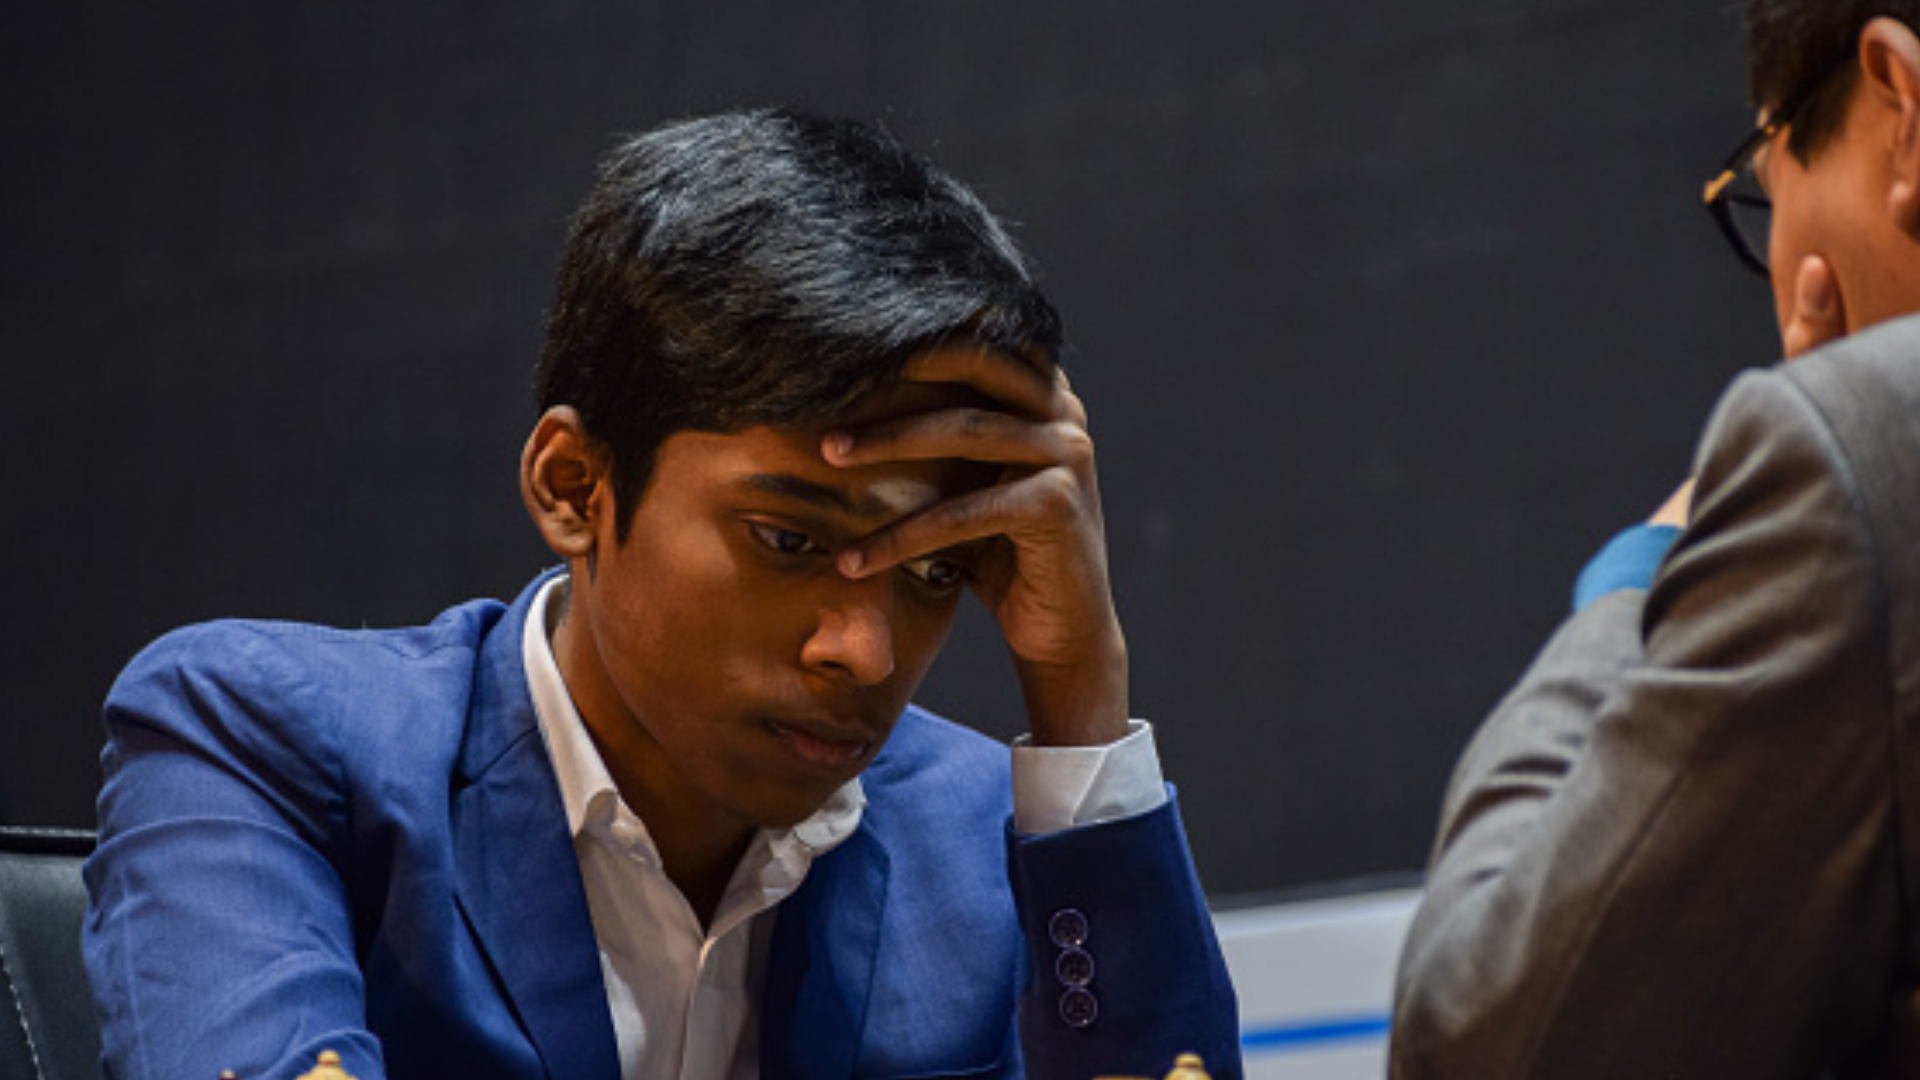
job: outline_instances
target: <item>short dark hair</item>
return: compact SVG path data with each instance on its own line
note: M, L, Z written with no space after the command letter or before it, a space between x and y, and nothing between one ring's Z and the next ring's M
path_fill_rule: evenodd
M1051 366L1059 360L1061 321L1036 284L1031 265L978 197L955 179L874 126L780 110L752 110L676 122L620 142L600 164L597 181L572 222L536 379L538 405L575 407L588 434L610 452L619 538L624 539L661 443L679 430L733 431L750 426L828 421L896 377L908 357L942 343L965 339Z
M1788 146L1798 159L1808 160L1841 129L1844 106L1858 73L1855 59L1861 30L1873 18L1886 15L1920 28L1920 0L1750 0L1747 15L1747 44L1749 95L1754 106L1773 110L1799 95L1807 95L1794 116Z

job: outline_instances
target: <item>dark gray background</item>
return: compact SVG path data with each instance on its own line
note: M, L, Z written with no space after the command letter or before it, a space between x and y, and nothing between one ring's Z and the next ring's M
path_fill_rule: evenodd
M90 825L100 698L127 657L168 626L222 614L402 625L476 594L509 597L548 561L519 508L514 468L531 412L526 388L566 217L611 138L673 116L743 104L790 103L881 121L979 187L1040 261L1075 342L1070 364L1095 417L1118 593L1133 645L1136 710L1155 719L1209 888L1241 894L1418 867L1453 755L1563 612L1573 572L1607 534L1650 510L1683 473L1705 413L1732 372L1775 355L1767 292L1732 261L1698 205L1699 184L1746 127L1735 15L1715 0L896 0L677 4L428 0L374 4L14 4L0 20L0 362L0 481L12 599L0 629L0 817L18 823ZM1001 649L976 611L921 697L1001 734L1019 727Z

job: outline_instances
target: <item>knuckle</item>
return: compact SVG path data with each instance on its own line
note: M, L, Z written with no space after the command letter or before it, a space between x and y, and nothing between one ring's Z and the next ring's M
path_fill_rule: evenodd
M1091 434L1083 427L1073 424L1057 424L1055 428L1055 438L1059 446L1061 460L1072 469L1081 470L1094 461L1094 444Z
M1061 469L1048 469L1034 476L1033 490L1037 501L1045 511L1056 514L1074 511L1080 504L1080 486L1069 471Z
M958 420L959 434L968 440L977 441L989 438L998 430L1000 418L997 414L982 410L967 410L960 414Z
M937 533L942 533L951 529L965 517L966 509L959 501L950 499L937 504L915 517L913 521L918 527Z
M914 550L930 550L939 546L938 539L946 536L967 520L968 508L957 500L947 500L934 505L895 526L891 532L905 535L900 537L900 544L911 544Z

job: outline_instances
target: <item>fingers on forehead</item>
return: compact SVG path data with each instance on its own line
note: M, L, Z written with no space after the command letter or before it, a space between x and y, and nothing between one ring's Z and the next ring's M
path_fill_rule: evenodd
M904 378L917 381L957 383L967 385L996 400L1036 410L1045 410L1056 388L1063 385L1057 377L1058 367L1018 356L985 345L965 345L937 348L918 355L907 362L902 373Z

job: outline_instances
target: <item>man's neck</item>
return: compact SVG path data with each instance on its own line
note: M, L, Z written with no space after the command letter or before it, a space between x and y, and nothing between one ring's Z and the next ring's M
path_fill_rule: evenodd
M661 861L662 870L684 896L703 927L710 927L738 866L758 830L749 823L715 812L711 806L656 795L665 785L649 781L644 767L634 767L646 757L629 753L609 744L588 720L586 728L623 801L644 824Z
M663 752L638 724L615 724L610 728L596 721L592 702L597 699L577 676L579 665L570 662L577 647L570 611L564 607L550 614L550 645L562 680L573 698L584 728L622 800L644 824L666 874L688 902L703 927L710 927L736 869L758 830L754 826L689 791L683 779L674 773ZM563 593L555 598L563 605L571 598Z
M732 842L723 846L711 844L670 845L643 813L642 817L655 837L665 873L683 895L704 930L710 930L741 860L752 842L754 833L750 830L733 838Z

